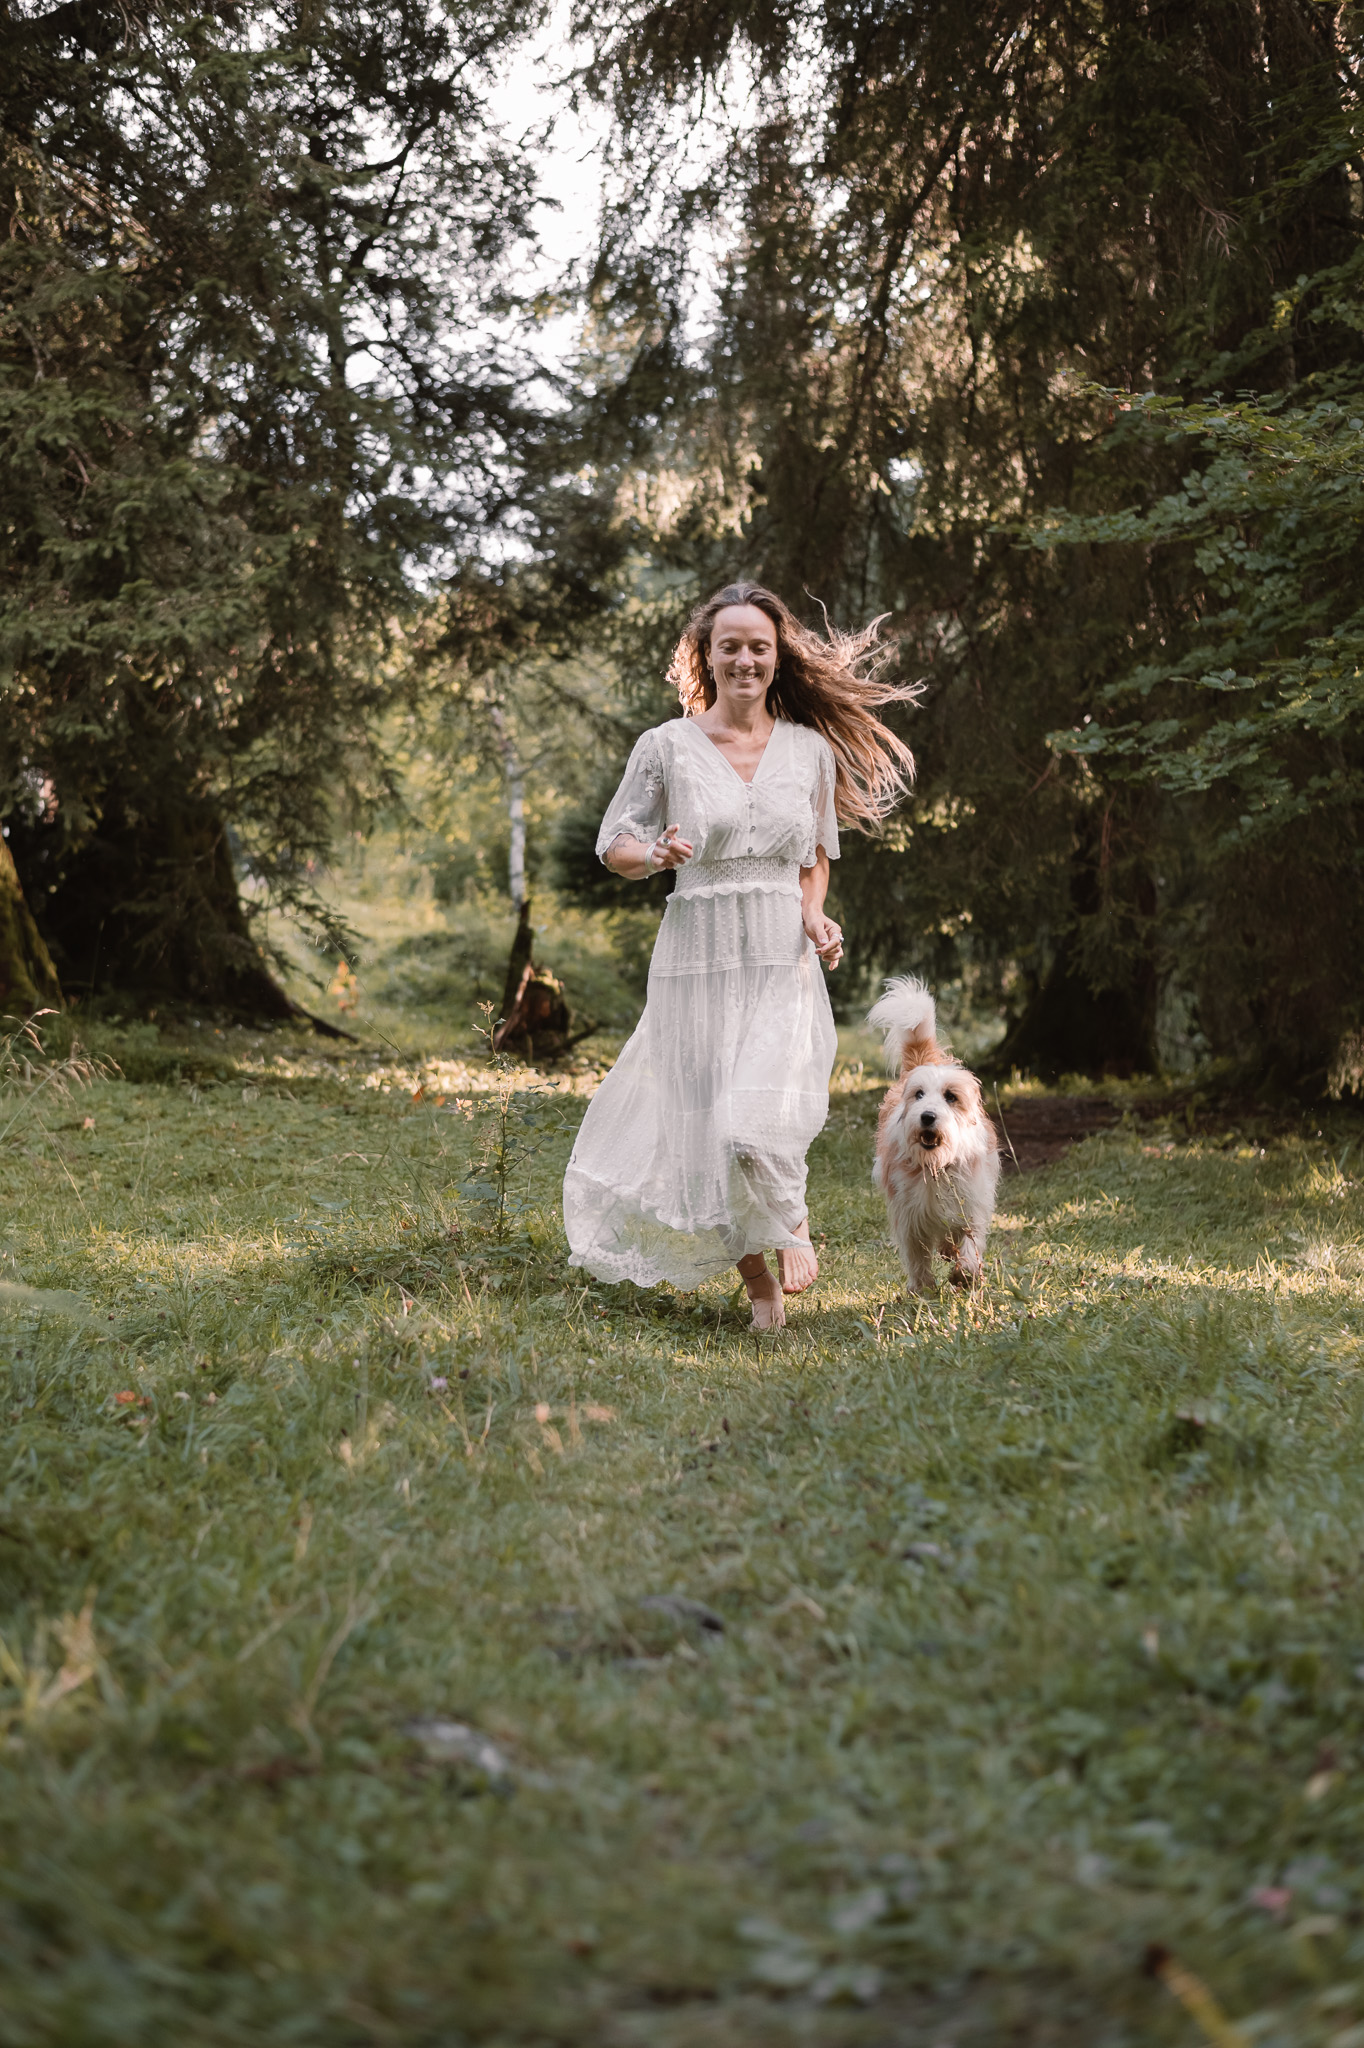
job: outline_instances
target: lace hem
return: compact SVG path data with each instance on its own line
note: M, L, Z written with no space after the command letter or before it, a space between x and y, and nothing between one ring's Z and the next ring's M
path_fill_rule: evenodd
M580 1225L572 1234L579 1239L567 1262L609 1285L627 1281L644 1287L667 1283L683 1291L690 1291L732 1270L739 1259L757 1252L804 1248L809 1243L774 1218L749 1219L747 1228L722 1225L689 1229L667 1225L642 1206L611 1195L600 1184L586 1183L597 1200L582 1204L597 1213L571 1218ZM586 1191L581 1185L575 1190L572 1176L565 1185L566 1223Z

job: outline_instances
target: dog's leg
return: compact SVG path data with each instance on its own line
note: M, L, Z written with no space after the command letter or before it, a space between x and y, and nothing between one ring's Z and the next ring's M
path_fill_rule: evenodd
M897 1246L911 1293L922 1293L933 1290L931 1249L918 1241L906 1236Z
M972 1289L982 1283L984 1269L984 1252L988 1235L989 1217L976 1215L953 1248L954 1269L952 1277L955 1284Z

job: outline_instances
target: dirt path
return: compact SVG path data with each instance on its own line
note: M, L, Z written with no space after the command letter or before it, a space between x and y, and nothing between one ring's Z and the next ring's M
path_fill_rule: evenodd
M992 1119L998 1132L1005 1173L1028 1171L1060 1159L1069 1146L1119 1122L1120 1110L1110 1099L1090 1096L1053 1096L1018 1101L1002 1114L997 1111Z

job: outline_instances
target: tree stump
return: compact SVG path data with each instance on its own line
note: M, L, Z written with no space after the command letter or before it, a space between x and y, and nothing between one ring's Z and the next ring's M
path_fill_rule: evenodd
M571 1046L570 1015L563 986L548 968L535 968L529 961L525 967L510 1014L496 1029L493 1042L495 1050L515 1050L532 1059L553 1059L562 1057Z
M563 986L548 968L536 968L531 956L532 938L529 901L523 901L510 957L501 1015L491 1040L495 1051L513 1050L530 1059L555 1059L563 1056L572 1045L570 1014Z

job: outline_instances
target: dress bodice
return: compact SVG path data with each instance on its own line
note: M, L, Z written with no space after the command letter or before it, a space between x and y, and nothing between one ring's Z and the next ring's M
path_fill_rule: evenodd
M597 845L599 858L623 832L648 845L670 823L694 846L693 858L678 871L676 891L681 897L798 887L797 868L812 865L820 846L830 858L838 858L834 757L828 741L816 731L778 718L751 781L746 783L700 725L684 717L644 732L634 747L624 777L603 822Z

